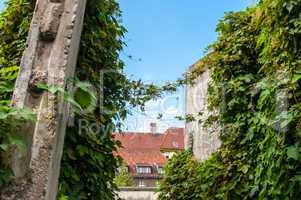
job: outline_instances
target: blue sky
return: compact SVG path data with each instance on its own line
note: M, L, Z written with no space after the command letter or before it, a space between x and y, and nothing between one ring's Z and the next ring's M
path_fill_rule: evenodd
M223 16L225 12L241 10L254 3L254 0L153 0L117 0L120 4L121 9L123 13L123 24L128 30L125 39L127 46L121 54L121 56L126 65L126 73L136 79L141 79L147 83L152 82L159 84L169 81L175 80L183 74L187 68L203 56L205 48L217 38L215 28L218 22ZM174 116L183 114L185 102L183 88L178 93L168 96L163 99L150 102L146 108L146 112L142 113L137 110L133 110L133 114L125 123L125 129L133 131L149 131L149 122L157 122L159 130L162 131L171 126L183 126L183 122L175 121ZM164 113L163 120L156 120L158 113ZM4 0L0 0L0 10L2 9ZM128 56L132 57L130 60Z
M118 0L123 14L123 23L128 30L125 39L127 46L121 56L125 62L127 74L131 75L135 78L150 82L161 84L167 81L175 80L181 76L187 68L203 56L207 46L217 39L217 35L215 29L218 22L224 15L225 12L241 10L254 3L254 0L160 0ZM149 131L149 122L157 122L159 131L163 131L170 126L183 126L183 122L180 122L174 119L175 116L184 114L185 102L184 96L185 92L182 88L178 93L149 103L144 113L137 111L133 111L133 116L129 117L126 123L128 130L135 131ZM163 120L157 120L158 113L164 113ZM129 55L134 58L128 59Z
M123 22L128 31L126 37L126 41L128 46L124 51L123 57L127 65L127 73L147 81L151 80L157 82L161 82L167 80L173 80L180 76L185 70L189 66L202 57L205 48L216 39L215 28L218 22L223 16L225 12L239 10L243 9L250 4L251 0L170 0L119 0L121 8L123 12ZM134 59L127 59L124 55L132 55Z

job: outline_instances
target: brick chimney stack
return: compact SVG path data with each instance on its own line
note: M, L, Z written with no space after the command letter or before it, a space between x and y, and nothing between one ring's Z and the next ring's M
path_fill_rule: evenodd
M156 133L157 131L157 124L153 122L151 123L150 124L150 129L151 133Z

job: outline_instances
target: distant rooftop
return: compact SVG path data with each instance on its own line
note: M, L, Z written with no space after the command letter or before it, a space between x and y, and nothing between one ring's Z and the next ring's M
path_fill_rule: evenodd
M184 150L184 128L169 128L163 133L146 132L148 133L135 132L113 133L115 140L121 141L122 147L118 149L117 154L122 157L124 161L128 166L145 165L153 166L154 165L163 166L167 160L161 151L175 151Z

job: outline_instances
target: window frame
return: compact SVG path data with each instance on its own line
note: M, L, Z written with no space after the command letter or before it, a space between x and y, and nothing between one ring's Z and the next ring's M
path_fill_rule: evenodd
M161 166L157 166L157 173L161 175L165 174L164 173L164 168Z
M152 170L153 171L151 166L140 166L142 165L138 166L140 165L136 166L136 170L137 174L152 174Z

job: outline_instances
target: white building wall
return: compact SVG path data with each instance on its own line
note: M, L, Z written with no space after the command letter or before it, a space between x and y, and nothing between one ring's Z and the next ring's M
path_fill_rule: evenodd
M158 196L158 195L156 192L156 188L121 188L118 192L119 197L123 200L157 200Z
M193 147L193 152L196 158L200 160L208 159L208 156L218 149L220 146L220 141L218 137L219 130L217 125L214 125L208 128L203 127L205 121L211 113L208 111L207 104L207 96L208 86L210 79L210 73L207 68L197 79L194 85L186 86L186 114L192 114L193 116L197 116L197 120L192 122L186 122L185 133L185 148L188 149ZM204 113L200 116L197 115L199 112Z

